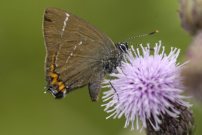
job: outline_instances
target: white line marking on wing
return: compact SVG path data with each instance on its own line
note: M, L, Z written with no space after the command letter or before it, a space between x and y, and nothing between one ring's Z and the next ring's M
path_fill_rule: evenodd
M68 20L70 15L67 13L65 13L66 17L63 23L64 23L63 26L61 34L62 37L65 30L67 23Z

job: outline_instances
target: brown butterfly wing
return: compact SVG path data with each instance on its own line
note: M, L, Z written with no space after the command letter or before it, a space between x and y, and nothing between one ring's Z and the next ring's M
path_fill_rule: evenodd
M52 14L48 13L51 11L47 9L46 11L45 9L43 26L45 42L46 50L46 70L48 71L51 65L52 63L53 65L53 60L55 56L56 55L60 44L61 44L61 40L60 33L59 29L62 29L60 25L56 25L61 23L65 20L63 20L64 16L62 14L55 12L57 13Z
M117 50L114 44L107 36L102 33L98 31L91 25L90 25L85 21L68 12L58 9L50 8L45 11L44 20L44 33L46 44L47 51L46 64L46 73L48 85L51 85L54 79L60 82L64 84L68 92L72 90L89 84L90 94L93 100L97 99L100 87L100 83L102 80L104 75L103 60L115 54ZM53 71L59 78L54 78L48 72ZM52 77L51 79L48 78Z

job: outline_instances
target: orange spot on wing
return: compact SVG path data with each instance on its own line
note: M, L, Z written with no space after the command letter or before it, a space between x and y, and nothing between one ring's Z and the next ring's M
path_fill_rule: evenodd
M66 86L62 83L63 84L59 85L59 91L64 91L65 87Z
M51 82L50 83L57 88L57 91L61 91L64 92L65 90L65 85L60 79L59 81L59 76L55 71L54 73L55 67L55 66L56 65L52 64L51 63L50 68L48 75L51 79ZM53 64L54 62L55 57L53 55Z
M57 84L57 79L55 77L53 80L52 78L51 84L53 85Z
M52 64L51 63L50 70L51 71L53 72L54 70L54 65Z
M49 72L49 76L53 78L53 79L56 78L57 79L58 78L58 74L51 72Z

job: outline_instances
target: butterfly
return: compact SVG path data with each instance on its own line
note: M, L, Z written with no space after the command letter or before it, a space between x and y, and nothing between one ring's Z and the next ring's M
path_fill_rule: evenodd
M86 86L88 86L90 96L92 101L97 101L98 99L101 88L101 84L106 74L115 73L116 67L120 65L124 55L128 48L127 42L114 43L108 36L103 33L99 31L93 26L84 20L76 16L69 12L60 9L54 8L46 8L44 15L43 26L43 30L45 42L46 51L45 66L45 73L47 85L47 90L57 99L62 98L68 93L76 89Z

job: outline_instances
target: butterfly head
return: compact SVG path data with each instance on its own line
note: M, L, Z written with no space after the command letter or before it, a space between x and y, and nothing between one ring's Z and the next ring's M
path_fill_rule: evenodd
M115 53L111 56L107 56L105 60L103 62L103 66L105 70L107 73L111 73L115 72L117 67L120 66L121 62L123 58L124 53L127 53L128 47L128 43L126 42L118 42L120 43L116 43L115 45L117 49L116 49Z
M128 43L126 42L120 42L115 44L118 49L119 49L121 53L127 53L128 47Z

